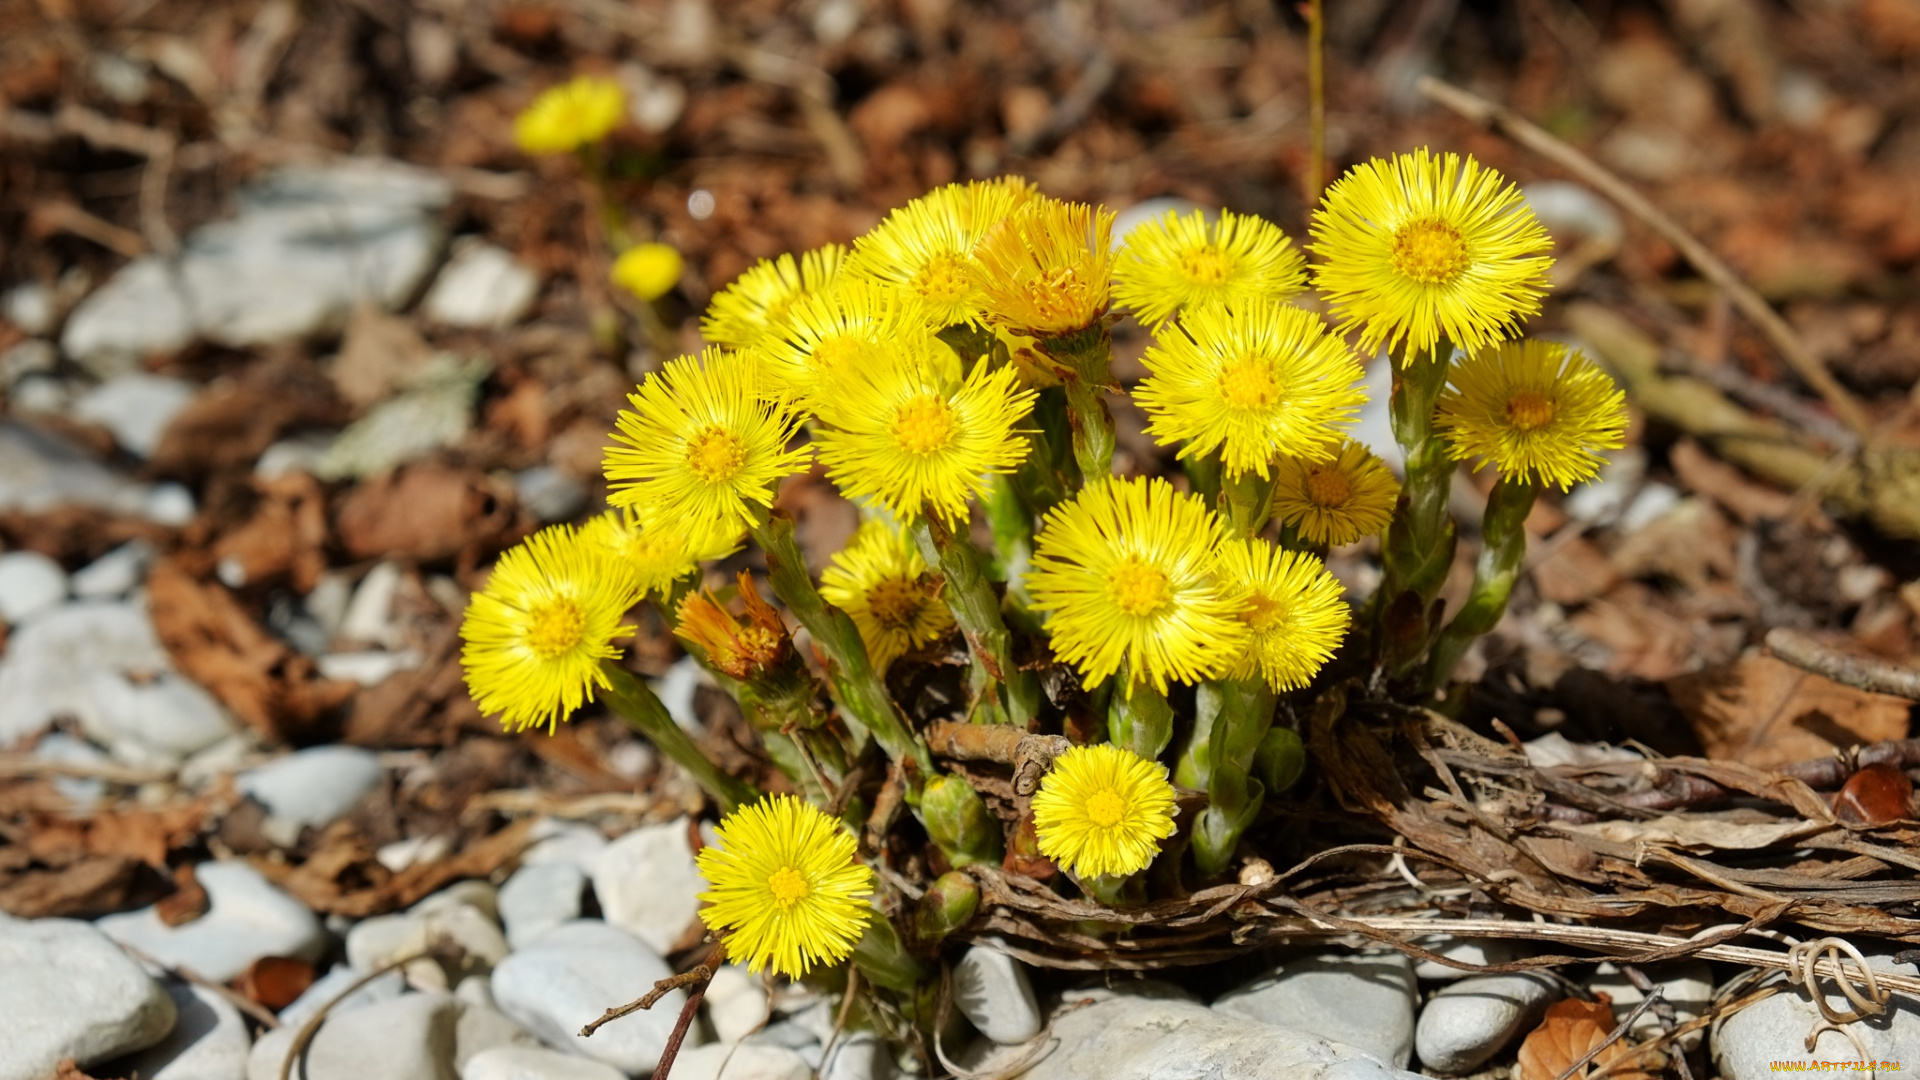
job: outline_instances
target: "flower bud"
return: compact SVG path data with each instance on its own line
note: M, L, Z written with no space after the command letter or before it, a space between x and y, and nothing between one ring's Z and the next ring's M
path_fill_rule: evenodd
M977 862L1000 862L1003 845L1000 826L989 813L977 792L963 778L942 774L926 782L921 802L920 815L929 834L946 853L954 867L961 868Z
M976 882L963 871L950 871L936 880L921 899L915 912L914 933L920 946L933 946L971 920L979 907L980 891Z

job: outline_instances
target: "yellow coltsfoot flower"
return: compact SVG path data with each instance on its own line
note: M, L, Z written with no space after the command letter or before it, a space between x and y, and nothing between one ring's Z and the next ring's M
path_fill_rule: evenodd
M679 251L668 244L650 242L636 245L623 252L614 262L610 274L612 281L643 301L651 302L668 293L677 285L684 267L684 260Z
M835 554L821 577L821 596L851 616L868 650L874 670L881 673L900 655L945 637L954 627L954 616L937 594L938 589L917 549L904 535L883 522L871 520L863 524L847 547Z
M1236 304L1259 300L1286 301L1305 289L1305 260L1281 229L1259 217L1223 211L1211 226L1199 209L1184 218L1170 210L1159 218L1141 224L1128 233L1113 270L1113 297L1117 303L1132 310L1139 322L1156 329L1178 312L1211 303Z
M814 966L839 964L851 954L873 912L867 902L872 890L873 872L856 860L856 841L839 822L795 796L775 794L738 809L717 826L719 842L700 851L697 868L712 887L702 895L701 919L710 930L724 937L729 956L757 973L768 967L793 979L804 977Z
M1165 480L1134 478L1094 483L1047 515L1037 536L1033 566L1025 580L1034 610L1044 612L1054 654L1079 668L1087 688L1114 674L1124 661L1134 682L1147 682L1163 692L1169 681L1193 682L1222 673L1248 635L1233 603L1213 576L1214 557L1224 535L1224 525L1199 497L1176 492Z
M1622 448L1628 419L1624 394L1604 371L1580 353L1554 341L1530 340L1503 343L1459 360L1450 373L1450 383L1439 399L1435 424L1455 460L1479 458L1476 469L1491 461L1504 477L1519 481L1555 485L1564 490L1597 474L1605 459L1597 451Z
M1499 173L1452 153L1436 156L1424 149L1358 165L1328 188L1312 224L1315 284L1341 319L1340 332L1359 326L1362 350L1406 345L1406 358L1433 351L1442 337L1469 353L1516 332L1520 321L1537 313L1548 283L1550 238L1518 190Z
M889 284L841 277L824 287L797 297L777 326L761 336L752 351L759 360L769 388L826 417L846 401L848 373L870 367L882 369L909 362L902 354L923 352L935 328L915 295ZM956 373L959 360L943 345L938 346Z
M1133 395L1152 420L1146 430L1164 445L1181 441L1180 459L1218 452L1229 473L1269 476L1272 460L1281 455L1317 461L1331 456L1341 436L1333 425L1350 421L1366 398L1359 382L1361 371L1344 343L1312 312L1274 301L1251 301L1235 306L1211 305L1185 312L1179 321L1165 326L1143 358L1151 373Z
M1401 486L1387 466L1364 445L1346 438L1332 459L1315 462L1284 456L1276 466L1272 510L1273 518L1295 529L1301 541L1334 548L1380 532L1389 524Z
M627 506L608 511L588 520L580 529L584 542L600 545L615 555L620 565L633 575L639 593L668 594L673 582L696 571L700 562L720 559L738 549L745 537L738 529L722 536L697 536L683 529L671 529L650 524L634 506Z
M843 246L830 244L795 257L791 252L758 262L712 298L700 324L703 337L711 343L737 350L755 344L763 335L780 327L790 307L802 296L819 291L836 279L847 253Z
M757 364L744 356L710 348L699 356L680 357L649 377L628 397L632 408L619 412L613 446L606 449L604 465L615 506L636 506L645 520L669 524L693 537L736 536L754 523L754 505L770 507L778 480L808 466L809 448L789 446L798 428L800 417L787 406L762 394Z
M1035 394L1021 387L1013 367L978 364L962 381L946 361L953 355L939 340L926 336L903 343L898 353L861 356L835 389L837 403L819 413L831 426L815 432L820 458L833 482L851 500L873 499L902 521L933 513L955 526L967 521L969 498L985 493L989 475L1011 473L1027 455L1029 443L1014 427L1030 410Z
M1082 331L1106 314L1110 303L1112 211L1035 194L985 234L975 250L974 281L985 299L987 320L1029 337L1054 338Z
M1072 748L1056 759L1031 802L1040 851L1066 871L1081 877L1126 876L1145 869L1159 852L1158 842L1174 834L1174 791L1164 767L1110 743Z
M601 140L619 124L626 111L625 96L618 82L604 77L584 75L563 84L545 90L516 118L514 127L516 142L525 153L542 155L566 153Z
M1317 556L1284 550L1259 538L1226 541L1219 551L1218 571L1224 588L1232 598L1249 635L1229 674L1234 679L1263 678L1276 693L1305 686L1328 660L1344 638L1349 620L1340 585Z
M620 656L612 640L633 634L634 626L621 624L622 617L641 597L633 577L605 547L588 541L567 525L555 525L535 534L501 556L483 589L472 596L461 625L462 662L469 691L483 713L500 713L502 725L510 730L555 726L593 698L595 689L609 687L600 662Z
M942 186L894 210L877 226L856 241L846 273L900 287L918 298L935 327L981 322L984 296L975 278L974 251L983 235L1034 194L1031 185L1019 177Z

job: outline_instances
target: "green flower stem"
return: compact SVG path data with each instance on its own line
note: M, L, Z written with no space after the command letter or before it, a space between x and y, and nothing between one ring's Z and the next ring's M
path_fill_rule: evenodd
M992 536L999 573L1006 584L1008 602L1025 610L1030 604L1024 580L1031 563L1034 518L1011 478L997 473L990 478L988 492L984 504L986 517Z
M759 797L759 792L752 786L723 772L709 759L688 734L675 723L662 704L648 687L630 672L610 661L602 663L602 670L611 684L607 697L612 708L659 749L684 769L728 812Z
M909 993L934 974L933 969L910 954L890 920L882 912L874 911L869 918L865 931L853 950L851 960L869 981L897 992Z
M1523 567L1527 540L1524 523L1534 504L1539 488L1527 481L1502 477L1492 489L1483 521L1483 546L1478 557L1471 592L1458 613L1440 634L1431 651L1427 685L1432 688L1444 685L1475 639L1493 629L1504 613L1513 586Z
M945 579L943 597L965 635L971 651L990 677L1005 690L1004 711L1009 721L1020 727L1039 714L1040 690L1036 676L1017 667L1011 634L1001 611L1000 600L983 572L979 552L963 538L957 536L939 519L924 514L913 520L909 528L924 561L939 568Z
M1207 788L1210 802L1197 818L1191 842L1196 864L1202 876L1213 877L1225 871L1239 838L1263 804L1264 790L1262 783L1251 776L1259 746L1273 723L1275 697L1264 681L1257 679L1218 682L1219 705L1209 743L1211 766Z
M806 628L829 661L829 679L834 693L853 721L867 728L892 760L910 759L918 768L923 778L935 775L931 755L895 707L885 687L872 666L854 623L846 613L827 604L815 587L794 537L793 522L783 516L775 517L760 508L751 533L767 561L770 583L778 596Z
M1393 377L1390 404L1390 417L1396 438L1406 457L1406 475L1400 503L1389 526L1383 551L1385 576L1381 592L1387 604L1409 589L1419 595L1423 607L1439 593L1451 564L1456 537L1449 509L1454 464L1433 428L1436 403L1447 381L1452 346L1443 340L1431 354L1393 357Z
M1286 523L1281 525L1276 545L1285 550L1314 555L1324 562L1328 553L1328 545L1311 542L1301 538L1297 524Z
M1034 428L1028 435L1031 448L1014 475L1014 482L1037 520L1080 487L1080 476L1072 454L1071 441L1063 438L1071 429L1065 388L1058 386L1042 389L1036 398L1031 417Z
M1222 704L1221 683L1211 680L1200 683L1196 688L1195 719L1186 742L1176 762L1172 778L1175 785L1189 790L1204 791L1208 789L1213 768L1212 739L1216 726L1215 722Z
M1171 742L1173 711L1163 692L1144 680L1130 685L1131 674L1124 663L1115 677L1115 687L1109 706L1108 723L1110 741L1148 760L1156 760Z
M1110 476L1116 437L1111 414L1103 395L1110 382L1111 338L1104 318L1081 330L1040 341L1040 349L1056 361L1056 369L1065 390L1074 458L1086 483Z
M1258 535L1270 516L1273 498L1273 482L1255 472L1249 471L1241 473L1226 472L1220 479L1219 505L1222 515L1238 537L1247 538Z

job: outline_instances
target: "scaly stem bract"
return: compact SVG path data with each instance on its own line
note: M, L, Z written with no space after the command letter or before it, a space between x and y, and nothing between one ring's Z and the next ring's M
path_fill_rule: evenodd
M855 624L846 613L827 604L816 589L794 537L792 520L758 509L752 533L767 561L770 582L776 594L807 630L829 661L829 681L835 695L852 720L869 730L892 760L909 759L919 768L921 778L935 776L931 757L923 743L913 734L873 668Z
M1039 712L1040 690L1036 676L1017 667L1011 635L1001 611L1000 600L982 570L979 553L964 539L956 536L939 519L922 514L911 523L910 530L923 559L945 576L944 598L968 641L970 649L985 670L1005 691L1003 708L1008 721L1023 726Z
M750 785L721 771L671 717L664 706L649 688L631 673L610 660L602 663L602 670L611 684L607 699L613 710L650 740L657 748L689 773L728 812L759 797L759 792Z
M1112 417L1103 395L1110 382L1111 340L1106 322L1102 319L1081 330L1040 342L1041 350L1055 361L1055 370L1064 386L1074 458L1085 484L1111 476L1111 464L1116 442Z
M1250 470L1242 473L1225 472L1220 479L1219 507L1221 514L1237 537L1246 538L1257 536L1268 520L1272 509L1273 482Z
M1483 546L1479 554L1470 594L1455 618L1444 629L1432 647L1428 671L1428 688L1443 686L1475 639L1492 630L1505 612L1511 590L1523 566L1527 539L1524 523L1533 506L1539 488L1529 482L1502 477L1491 491L1483 522Z
M1144 680L1130 684L1132 675L1127 665L1123 664L1114 677L1114 689L1109 706L1108 721L1110 741L1150 761L1156 760L1171 742L1173 711L1164 693Z
M1215 685L1220 700L1209 742L1211 766L1207 787L1210 803L1198 817L1191 840L1197 867L1202 875L1210 878L1225 870L1239 838L1263 804L1264 786L1251 776L1257 752L1273 721L1275 697L1263 679L1221 681Z
M1393 372L1389 414L1396 438L1405 454L1407 476L1383 546L1384 577L1375 607L1381 618L1387 618L1404 593L1414 593L1419 603L1401 605L1424 613L1443 585L1453 557L1456 537L1449 509L1454 464L1433 427L1436 402L1447 380L1453 346L1443 340L1431 354L1392 357ZM1403 668L1413 657L1396 657L1394 666Z

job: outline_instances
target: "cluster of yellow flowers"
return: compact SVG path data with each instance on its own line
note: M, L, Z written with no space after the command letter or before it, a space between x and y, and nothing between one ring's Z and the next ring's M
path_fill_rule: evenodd
M783 627L763 610L745 630L685 580L752 536L765 551L775 589L826 653L832 689L850 723L925 772L932 761L878 680L889 664L962 630L976 663L975 693L1018 723L1037 718L1009 627L1039 628L1051 655L1115 702L1114 739L1060 756L1031 803L1040 851L1088 884L1142 871L1174 828L1174 790L1158 757L1170 738L1164 695L1175 682L1249 687L1232 720L1268 729L1275 694L1306 688L1341 645L1351 619L1324 549L1381 533L1394 521L1400 486L1380 459L1341 431L1365 402L1354 348L1392 347L1404 366L1443 364L1426 418L1452 458L1489 460L1513 483L1566 485L1591 476L1625 430L1622 396L1591 362L1550 341L1507 341L1545 293L1548 238L1511 184L1471 160L1421 151L1359 166L1330 188L1313 224L1312 268L1281 229L1254 216L1171 213L1137 227L1115 251L1110 211L1049 198L1018 178L948 185L895 210L855 243L761 261L714 298L701 324L709 349L669 361L631 393L603 462L615 509L579 529L551 527L505 557L466 615L464 661L476 701L514 727L557 722L603 688L627 607L651 597L714 668L750 691L784 651ZM795 975L848 957L867 918L872 879L845 827L798 798L777 797L737 809L700 863L713 887L705 916L736 958ZM1153 332L1146 377L1133 392L1152 436L1188 464L1188 482L1112 476L1107 327L1125 309ZM868 520L814 586L772 509L779 482L817 463ZM521 124L523 146L565 149L602 122L603 101L573 90ZM996 541L990 557L966 541L975 507L985 507ZM635 256L633 290L644 295L668 276ZM1310 277L1336 319L1292 304Z

